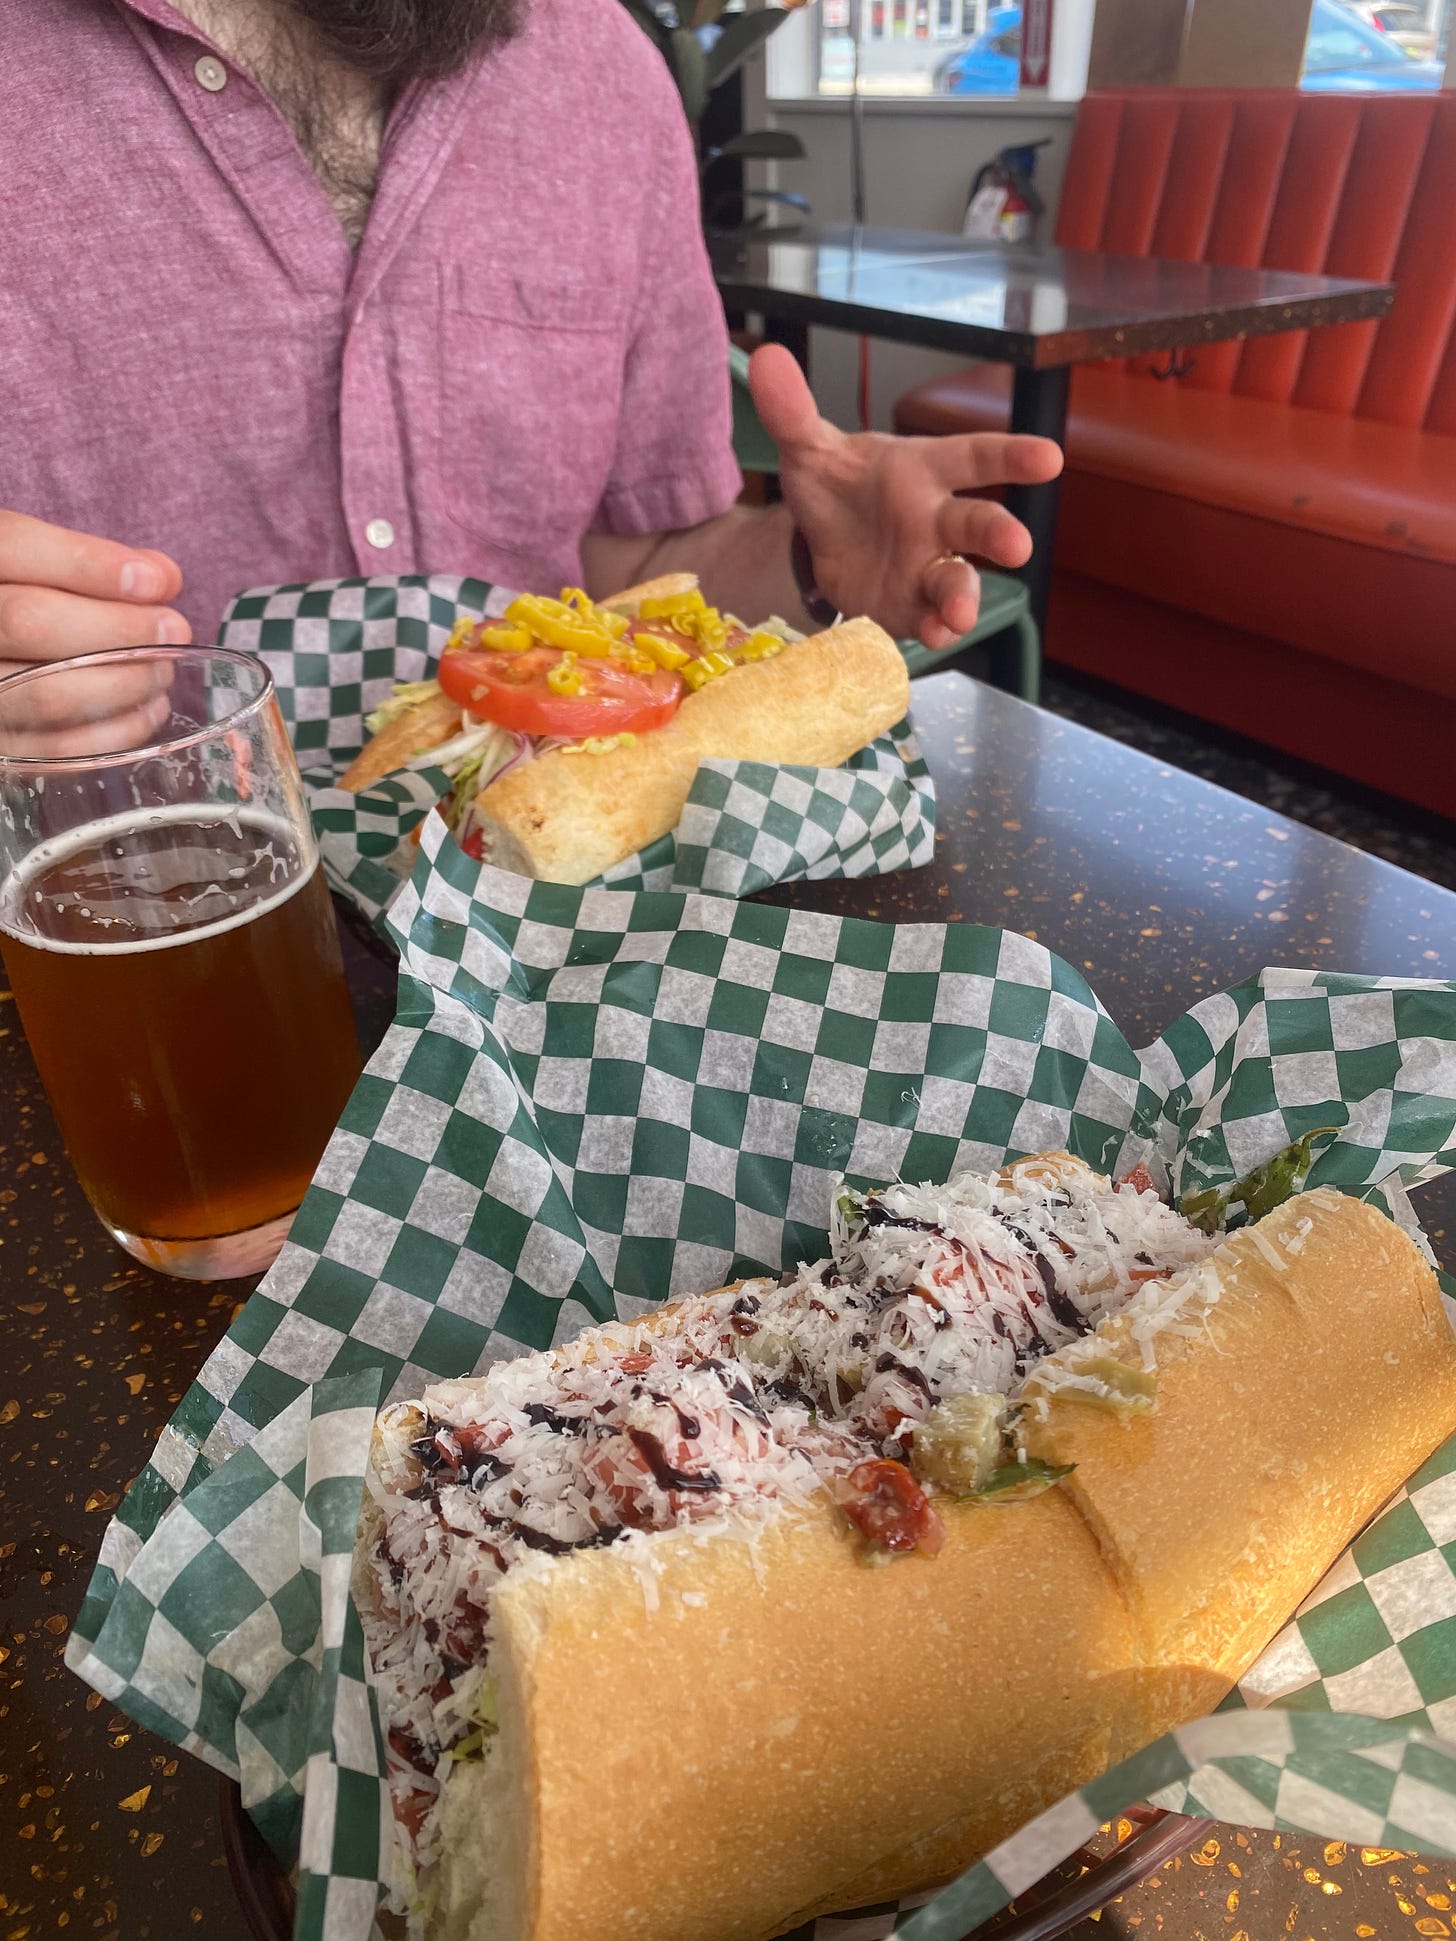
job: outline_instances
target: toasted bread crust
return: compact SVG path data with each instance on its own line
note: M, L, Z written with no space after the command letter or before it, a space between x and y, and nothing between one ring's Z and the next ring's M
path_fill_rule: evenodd
M909 706L909 680L903 659L890 636L868 619L854 619L788 645L768 660L744 664L686 696L670 723L597 755L561 748L515 768L482 791L475 803L486 859L517 873L572 884L585 883L675 828L701 761L713 759L837 767L904 717ZM369 743L341 778L340 787L356 790L449 740L461 728L461 709L437 694L404 713ZM699 584L694 574L674 572L627 588L600 604L635 616L643 600L690 592Z
M365 746L341 777L337 786L355 792L447 742L460 731L463 717L461 707L441 692L430 696L399 715Z
M1157 1401L1130 1423L1083 1406L1052 1386L1032 1451L1078 1467L1056 1490L1002 1507L946 1504L944 1551L869 1570L828 1503L789 1508L735 1534L680 1530L653 1539L650 1599L636 1558L620 1548L579 1553L502 1585L494 1603L492 1665L517 1696L498 1748L515 1787L510 1836L495 1844L521 1928L503 1936L466 1922L450 1932L472 1941L759 1941L813 1914L908 1892L956 1873L1042 1808L1180 1722L1211 1710L1376 1508L1456 1426L1456 1343L1430 1269L1410 1240L1374 1209L1332 1192L1313 1192L1229 1240L1191 1274L1213 1275L1199 1330L1159 1334ZM481 1769L464 1763L449 1778L453 1877L480 1871L484 1843L470 1839L489 1792ZM1133 1353L1124 1316L1095 1330L1112 1355Z
M895 642L874 623L859 618L787 646L769 660L743 665L687 696L669 724L638 736L634 744L593 756L559 749L518 768L483 790L476 803L487 858L519 873L571 884L583 884L676 827L700 762L711 758L836 767L903 718L909 703L909 676Z
M636 616L644 600L651 598L657 599L680 596L693 592L699 585L698 575L691 573L679 572L660 575L650 580L638 583L597 603L614 611Z

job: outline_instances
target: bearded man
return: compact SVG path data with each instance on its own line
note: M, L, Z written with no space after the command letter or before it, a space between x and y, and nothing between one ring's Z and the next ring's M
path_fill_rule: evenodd
M752 616L801 612L790 546L797 525L829 602L941 647L974 624L978 583L962 552L1016 566L1030 551L1024 527L993 502L956 497L968 486L1049 479L1061 456L1048 441L990 435L926 441L843 434L824 422L788 353L765 348L752 365L755 401L782 454L783 505L737 506L724 323L702 242L692 144L665 64L617 0L5 0L0 29L0 417L0 668L118 645L212 637L228 597L247 585L348 575L463 570L518 589L581 584L595 594L681 566L698 571L709 599Z

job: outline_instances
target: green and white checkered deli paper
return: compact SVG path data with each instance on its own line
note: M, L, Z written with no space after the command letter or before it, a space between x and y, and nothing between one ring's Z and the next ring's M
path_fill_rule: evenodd
M707 896L553 887L471 865L432 820L413 876L390 917L403 956L399 1014L346 1109L280 1259L202 1370L111 1526L67 1655L71 1666L139 1722L239 1777L246 1803L280 1852L300 1865L300 1941L361 1941L371 1930L386 1817L377 1731L347 1579L372 1419L377 1403L691 1291L822 1254L833 1174L866 1184L998 1166L1007 1156L1059 1145L1110 1171L1147 1157L1180 1190L1230 1181L1306 1130L1338 1125L1311 1181L1381 1198L1407 1220L1406 1189L1456 1161L1456 985L1274 970L1200 1003L1143 1052L1134 1051L1077 972L1024 936L964 924L888 926ZM1434 1457L1347 1553L1246 1678L1230 1709L1165 1738L1035 1821L927 1906L878 1909L866 1926L820 1923L819 1941L835 1935L956 1938L1048 1870L1116 1811L1149 1793L1211 1817L1456 1855L1456 1441Z
M332 581L254 590L235 598L221 624L221 644L256 654L269 666L306 783L324 866L332 884L377 924L413 863L411 834L452 786L447 774L424 759L352 793L335 785L366 740L365 717L389 697L395 683L433 676L450 631L460 616L497 617L516 596L474 578L420 575ZM601 881L626 889L696 889L738 897L777 881L882 873L928 863L934 846L935 790L907 720L837 769L720 761L701 765L677 830L613 867Z

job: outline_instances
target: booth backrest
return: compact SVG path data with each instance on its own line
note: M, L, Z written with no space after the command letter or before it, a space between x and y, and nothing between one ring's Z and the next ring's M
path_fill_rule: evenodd
M1064 246L1206 262L1321 272L1397 283L1398 297L1387 319L1208 347L1198 350L1185 383L1456 436L1456 93L1368 96L1304 94L1291 90L1154 90L1092 93L1079 108L1055 236Z

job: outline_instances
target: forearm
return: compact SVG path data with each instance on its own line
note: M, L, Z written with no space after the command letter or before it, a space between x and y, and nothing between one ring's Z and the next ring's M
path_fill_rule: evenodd
M776 615L807 631L817 631L817 625L803 609L789 559L793 520L785 504L761 508L740 506L691 529L637 537L588 534L582 546L587 592L597 598L661 574L682 571L696 572L708 603L734 613L750 625Z

